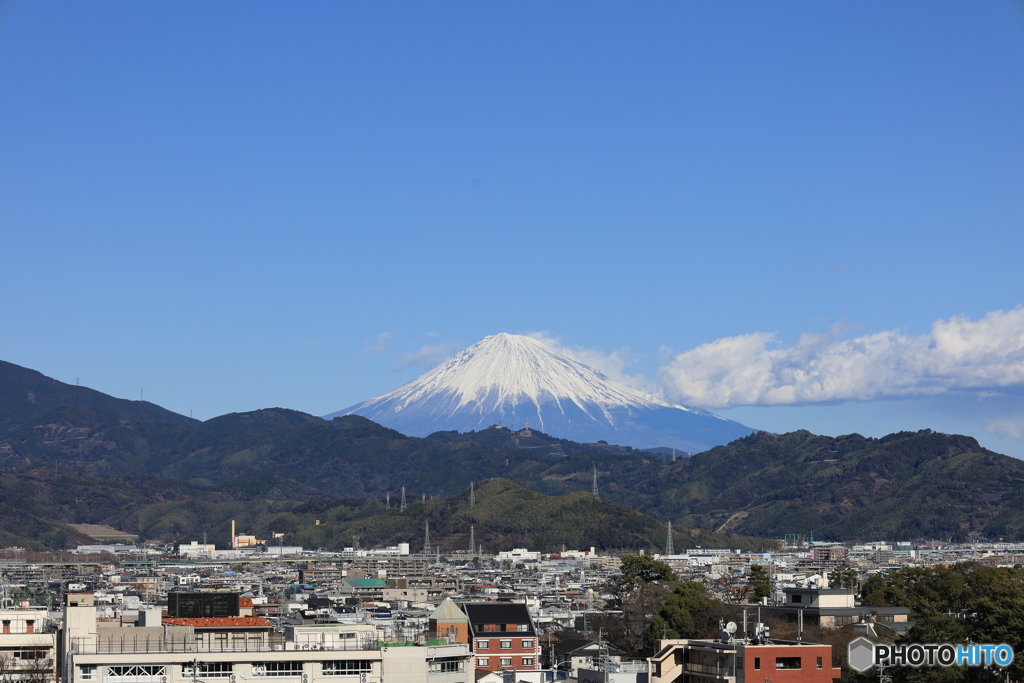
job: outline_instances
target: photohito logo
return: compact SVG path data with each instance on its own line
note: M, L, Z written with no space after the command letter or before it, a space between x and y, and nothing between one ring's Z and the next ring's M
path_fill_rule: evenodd
M848 643L848 660L851 668L859 672L864 672L876 665L887 666L992 666L1008 667L1014 661L1014 652L1011 646L1004 644L995 645L987 644L956 645L948 644L875 644L862 636Z

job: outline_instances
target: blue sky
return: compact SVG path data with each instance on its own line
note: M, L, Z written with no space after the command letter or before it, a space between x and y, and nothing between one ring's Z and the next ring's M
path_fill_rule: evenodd
M122 397L147 399L200 418L272 405L325 414L393 388L455 351L493 332L536 333L610 373L671 398L703 404L760 429L873 434L923 427L971 434L993 449L1024 457L1024 110L1024 4L1011 2L799 3L83 3L0 2L0 358Z

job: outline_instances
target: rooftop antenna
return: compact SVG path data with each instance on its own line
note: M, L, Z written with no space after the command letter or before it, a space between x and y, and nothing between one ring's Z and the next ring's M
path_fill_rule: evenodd
M426 555L429 551L431 546L430 541L429 520L425 522L425 528L424 553Z
M674 549L672 527L672 522L668 520L667 527L667 539L665 547L665 555L670 556L675 554Z
M475 538L475 528L472 524L470 527L470 537L469 548L471 554L475 554L476 549Z
M470 486L469 503L470 506L475 506L476 502L475 493L475 482L471 482Z
M406 489L403 484L401 491L400 512L404 512L406 509Z
M592 493L595 499L599 499L598 485L597 468L596 470L596 463L593 468L593 472Z

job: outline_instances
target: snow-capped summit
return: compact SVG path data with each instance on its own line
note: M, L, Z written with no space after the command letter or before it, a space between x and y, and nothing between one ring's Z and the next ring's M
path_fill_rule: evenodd
M527 424L551 435L579 442L605 441L642 448L664 446L696 452L750 434L749 428L706 411L660 402L635 390L610 382L601 372L558 353L532 337L502 333L484 338L426 374L388 393L324 417L357 414L408 435L423 436L441 430L471 431L497 424L519 428Z

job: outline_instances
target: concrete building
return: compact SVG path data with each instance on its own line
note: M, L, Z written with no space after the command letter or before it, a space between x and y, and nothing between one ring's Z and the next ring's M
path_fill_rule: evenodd
M901 607L876 607L856 605L855 596L853 589L833 588L785 588L783 591L784 599L782 603L764 607L765 611L791 622L796 622L802 612L804 626L819 626L837 628L856 623L878 621L898 629L909 626L908 617L910 609Z
M831 646L804 642L788 641L766 641L754 644L742 641L683 640L661 640L656 643L656 654L648 659L651 683L760 683L766 679L776 683L829 683L841 677L841 669L832 667Z
M53 680L57 662L56 647L56 634L46 609L36 609L26 607L18 609L0 609L0 675L5 680L15 680L38 681Z
M334 624L291 626L277 634L267 620L256 617L184 618L161 620L159 611L141 612L139 626L128 628L99 621L92 594L67 594L65 602L65 635L63 639L63 683L193 683L200 679L206 683L218 678L287 683L344 683L351 680L366 683L471 683L473 674L468 645L438 641L391 643L378 641L378 630L371 624Z

